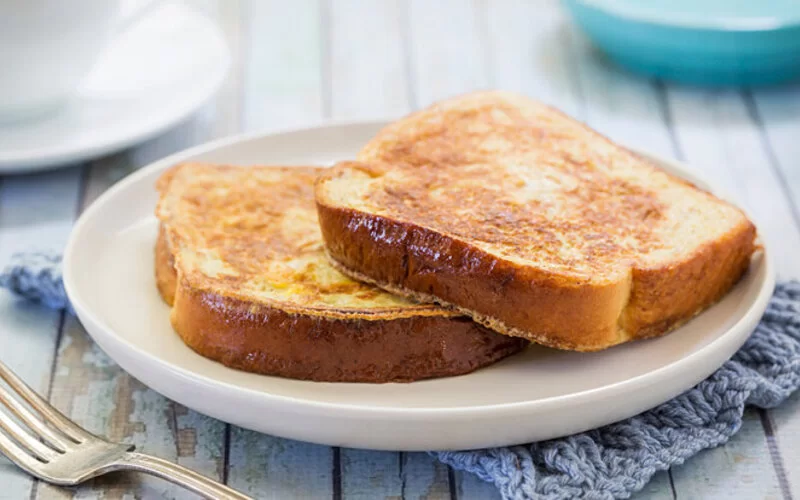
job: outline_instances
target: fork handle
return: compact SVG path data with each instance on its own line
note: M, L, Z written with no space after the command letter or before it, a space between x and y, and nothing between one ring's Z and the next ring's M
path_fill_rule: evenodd
M131 470L148 474L161 478L183 487L209 499L220 499L253 500L253 499L231 488L180 465L155 457L133 452L129 452L116 462L114 469L119 470Z

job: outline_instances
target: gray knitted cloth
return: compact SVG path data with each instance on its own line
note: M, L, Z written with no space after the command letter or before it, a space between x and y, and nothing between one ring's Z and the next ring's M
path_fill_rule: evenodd
M506 499L603 499L626 498L643 487L655 473L685 461L701 450L725 443L741 427L743 411L746 404L768 409L778 405L800 386L800 282L779 283L766 312L755 332L738 352L715 373L692 389L670 401L632 418L591 431L555 440L503 448L454 452L430 452L436 457L452 467L473 473L482 479L495 484ZM11 264L0 276L0 285L24 297L58 308L68 307L68 301L61 284L60 259L48 254L29 253L15 256Z

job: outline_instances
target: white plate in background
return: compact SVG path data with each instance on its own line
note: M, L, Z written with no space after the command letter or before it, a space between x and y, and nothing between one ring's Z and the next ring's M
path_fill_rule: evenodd
M112 42L76 95L51 115L25 122L0 124L0 174L34 171L71 164L122 149L151 137L186 118L208 100L222 84L229 68L229 52L222 33L211 20L180 3L166 3L150 12Z
M596 353L576 353L536 347L468 375L402 384L377 385L309 382L251 374L231 369L197 355L182 343L169 324L169 307L162 302L154 282L154 245L158 224L152 214L157 198L153 183L164 169L180 161L195 160L236 164L328 164L334 160L351 158L385 123L353 123L226 139L178 153L136 172L107 191L84 213L73 230L63 261L66 290L82 323L101 347L126 370L156 391L202 413L250 429L289 438L339 446L393 450L464 449L515 444L563 436L630 417L674 397L708 376L738 349L757 325L774 288L774 270L767 252L755 256L749 272L721 302L666 337L629 343ZM650 156L666 170L706 186L689 173L686 166Z

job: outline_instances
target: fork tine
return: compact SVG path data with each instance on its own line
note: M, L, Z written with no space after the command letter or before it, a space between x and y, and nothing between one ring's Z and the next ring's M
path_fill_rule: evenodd
M2 379L34 409L39 413L50 423L77 443L80 443L95 437L71 421L46 401L37 394L8 368L1 360L0 362L0 379Z
M16 443L0 431L0 452L10 460L29 473L37 477L41 477L38 469L44 464L28 453Z
M10 437L14 439L20 445L28 449L30 454L32 454L45 462L49 462L57 458L59 454L55 451L39 441L37 437L26 431L13 420L10 416L3 412L0 412L0 428L6 431Z
M62 453L66 451L66 444L65 439L70 439L65 436L56 434L53 429L45 424L42 419L31 412L15 398L9 394L1 385L0 387L0 404L5 404L20 420L46 440L53 448Z

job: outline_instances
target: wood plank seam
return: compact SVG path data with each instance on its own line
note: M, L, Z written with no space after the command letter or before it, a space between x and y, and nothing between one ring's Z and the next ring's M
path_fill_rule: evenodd
M322 114L324 119L330 119L332 114L332 85L331 50L332 36L331 11L331 0L319 0L319 6L320 40L319 44L320 58L320 72L321 86L320 84ZM342 500L342 480L341 447L333 447L332 474L332 500Z
M474 90L495 83L490 56L488 2L473 0L469 2L449 2L446 6L458 12L451 12L442 8L442 4L435 5L433 11L422 9L423 3L401 2L399 19L409 108L414 111L435 101ZM453 500L470 496L469 490L477 483L486 484L470 473L458 471L446 466L446 484L440 494ZM457 27L451 27L443 33L431 19L442 19L447 12L453 14ZM451 74L446 66L440 67L445 61L443 57L457 58L462 66ZM493 486L489 486L495 495L488 497L485 492L473 493L474 498L498 498L499 494ZM477 64L467 64L470 59L476 59Z
M674 118L669 105L666 93L666 89L664 83L660 79L656 79L653 83L655 89L659 107L663 120L667 128L670 142L674 153L677 159L681 161L686 161L686 155L681 146L676 133Z
M332 114L332 95L333 91L332 87L331 48L332 41L331 6L331 0L319 0L320 4L319 8L320 16L320 48L321 95L322 111L323 118L327 120L331 118Z
M55 341L53 358L51 364L46 394L43 395L47 401L52 402L52 392L55 379L56 369L59 357L59 351L64 334L67 312L62 310L59 314L56 341ZM79 193L77 198L73 222L76 221L84 209L84 205L88 184L90 165L85 164L80 167L81 171L78 189ZM32 483L31 490L30 499L33 500L37 498L41 481L35 478Z
M248 87L246 83L249 77L249 65L245 62L249 60L250 44L245 42L250 40L250 32L251 26L249 22L250 17L249 7L250 3L239 0L237 4L238 10L238 31L237 33L238 45L235 50L238 50L237 60L240 67L238 76L239 80L237 133L245 130L246 122L246 113L244 112L248 98Z
M236 127L238 133L244 129L244 124L245 114L243 110L246 103L246 86L244 83L247 77L247 66L244 62L247 58L248 44L245 43L249 35L247 31L249 28L249 24L245 22L246 9L242 7L242 2L237 0L236 4L237 12L237 18L235 38L237 45L231 49L236 51L236 66L234 69L237 73L235 77L238 82L237 114Z
M756 127L761 144L769 161L769 166L778 179L782 193L791 209L792 217L796 226L800 230L800 212L788 186L788 182L781 168L776 154L766 133L765 127L752 94L749 90L743 90L742 95L749 116ZM785 499L792 499L792 494L788 480L783 458L775 435L770 412L765 409L758 409L767 439L767 444L772 462L777 476L780 487Z
M764 141L768 158L764 163L771 162L773 171L766 174L776 174L775 182L782 190L791 193L787 199L800 204L800 177L795 167L798 148L798 123L796 118L800 109L799 86L787 86L780 89L751 90L745 93L745 100L752 99L750 114L760 123L758 139ZM800 395L796 394L781 406L769 410L768 415L777 439L777 444L785 463L788 482L795 495L800 495L800 469L797 465L800 461ZM781 240L781 227L776 228L777 241L788 246L777 250L789 262L782 268L790 271L786 273L793 278L800 278L800 262L797 258L798 243L796 237L791 244ZM798 220L796 213L792 213L783 224L793 225ZM800 234L800 225L797 230L788 233ZM794 211L795 206L791 205L786 209ZM765 213L765 217L770 217L770 213Z
M678 136L672 111L666 93L666 88L663 82L659 81L655 81L659 103L665 121L668 125L670 139L673 145L676 156L682 161L686 161L687 157L686 152L682 148ZM770 454L770 465L777 479L778 487L785 497L784 482L788 485L789 482L781 481L781 477L785 478L786 474L782 469L782 460L771 436L771 430L767 425L769 416L765 419L763 417L758 420L764 434L765 443ZM674 497L677 498L677 491L672 470L670 470L669 475ZM740 175L734 175L734 183L738 183ZM740 192L746 190L746 186L738 186ZM763 411L766 416L768 413L764 410L759 410L759 414ZM756 125L755 121L751 117L751 121Z
M455 476L455 472L453 468L448 466L448 481L450 493L450 500L458 500L457 487Z
M780 186L782 193L791 209L792 217L796 226L800 230L800 212L789 188L788 181L784 174L768 136L762 119L759 112L752 93L748 90L743 90L742 95L749 116L756 127L760 141L769 161L769 165L773 172L780 181ZM792 499L792 494L788 480L783 458L773 429L771 413L765 409L760 409L761 420L767 437L767 443L771 458L784 499Z
M566 67L568 79L572 84L572 92L576 101L575 112L575 117L588 125L590 120L590 93L583 87L587 84L581 74L579 65L582 60L577 31L572 28L565 38L567 59L568 63ZM674 131L674 127L670 116L665 112L668 108L665 96L660 96L658 86L655 81L649 84L654 88L658 106L660 107L660 118L666 129L673 148L676 152L680 153ZM677 500L678 496L671 468L666 471L669 484L669 494L673 500Z
M578 56L578 48L576 45L575 32L571 30L566 38L567 46L565 51L569 54L567 67L569 80L573 83L573 92L577 105L578 119L585 123L588 121L589 112L588 109L588 101L586 93L584 89L578 66L579 57Z
M238 84L236 118L236 133L244 130L245 110L247 94L247 87L244 83L247 77L248 66L243 62L247 60L247 53L249 45L245 42L249 36L248 31L250 27L248 22L247 9L240 0L236 0L234 4L236 24L234 36L235 46L230 47L235 64L233 69L236 73L233 77ZM228 485L230 472L230 456L232 427L230 423L225 423L223 434L222 461L222 472L221 483Z
M333 483L332 488L332 496L333 500L341 500L342 496L342 479L341 456L341 449L338 447L333 447L332 480Z
M765 409L759 409L758 413L765 431L770 457L774 467L784 500L792 500L793 496L791 490L788 480L784 463L778 446L777 437L774 432L774 427L769 412Z
M348 2L331 2L330 22L331 114L333 119L391 116L399 116L411 111L408 74L409 69L408 48L403 44L408 42L405 20L407 4L402 1L373 2L369 0L348 0ZM427 454L360 450L343 447L340 451L341 497L355 499L386 498L414 498L446 499L451 496L446 467ZM433 37L437 32L436 22L429 23L427 32ZM415 19L416 38L412 42L417 43L421 34ZM415 50L413 60L418 60L421 54ZM412 15L424 15L411 9ZM420 45L427 49L428 45L424 40ZM364 19L372 20L364 26Z
M674 500L678 500L677 490L676 489L674 479L670 469L667 471L668 475L669 483L672 496Z
M675 128L674 118L672 115L666 94L666 90L664 84L661 80L657 79L650 83L654 89L657 100L661 118L667 130L669 140L675 156L681 161L685 161L686 156L680 145ZM671 467L667 472L669 480L671 494L674 500L678 499L677 491Z
M407 457L406 453L402 452L399 452L398 469L398 474L401 482L400 487L400 495L401 499L406 499L406 484L405 465L405 461Z
M176 406L178 403L170 399L168 403L168 408L169 418L167 424L168 427L173 436L175 436L174 442L174 446L176 458L181 456L181 451L179 435L180 430L177 419Z
M789 188L789 183L782 169L778 158L767 135L763 120L759 112L751 91L747 90L741 92L749 115L757 129L761 144L769 160L769 165L773 172L780 181L780 187L784 196L787 200L791 210L795 224L800 230L800 209L795 201Z
M223 484L227 485L229 480L230 460L231 434L231 424L227 423L226 422L224 432L223 455L222 480Z
M495 76L492 70L492 60L493 62L491 47L489 40L489 23L488 8L489 10L488 0L474 0L473 10L476 15L476 30L479 44L482 50L483 65L485 69L486 82L488 87L492 88L496 87Z
M407 93L408 105L411 110L416 110L419 102L415 83L417 80L417 76L414 70L412 42L412 34L410 6L410 2L402 2L400 10L400 25L402 41L402 47L404 59L403 63L406 76Z
M243 111L247 96L246 87L243 83L247 76L246 53L248 46L245 42L248 35L246 31L250 25L246 22L246 8L240 0L235 1L220 7L232 9L234 13L232 17L235 21L231 29L226 22L225 27L233 32L227 35L232 42L230 48L233 64L229 78L233 78L238 83L237 90L235 116L235 132L241 131L244 126L244 119L245 115ZM229 480L230 464L231 432L231 424L225 422L223 433L221 480L222 484L228 484ZM228 131L224 131L226 136Z
M687 156L683 150L677 136L674 119L666 94L666 88L663 81L659 80L655 80L654 84L656 89L660 107L664 121L667 126L674 153L679 160L686 161ZM785 473L782 469L782 460L780 456L772 455L779 453L774 444L770 429L767 424L768 417L762 417L761 421L768 447L770 451L772 464L784 495L786 495L785 485L788 486ZM668 471L673 498L677 500L678 496L672 470ZM766 414L766 410L758 410Z

